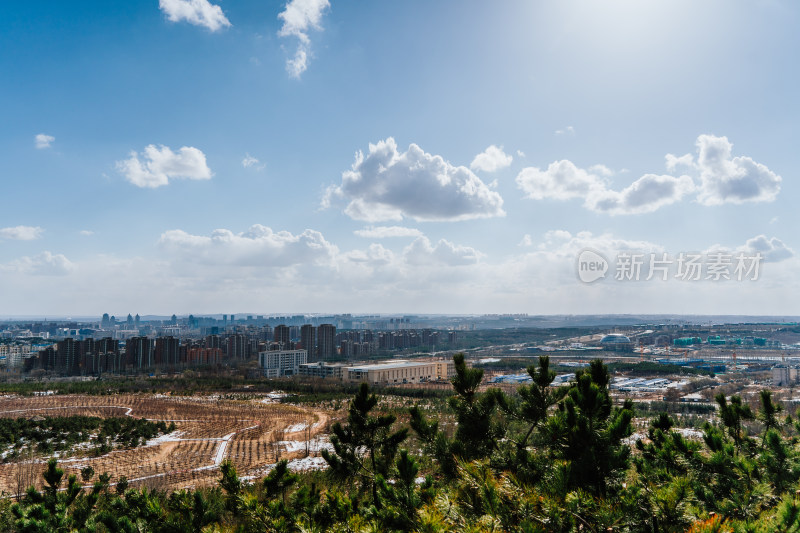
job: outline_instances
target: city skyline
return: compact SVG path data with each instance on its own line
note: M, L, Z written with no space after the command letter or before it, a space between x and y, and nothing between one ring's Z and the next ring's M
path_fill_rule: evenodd
M0 173L4 200L0 214L0 316L99 316L107 310L136 309L154 314L215 314L218 309L284 309L286 313L431 314L660 314L799 315L797 211L799 157L794 147L798 112L796 59L799 6L787 1L737 2L535 2L369 5L333 0L292 0L288 2L156 0L123 6L101 2L0 5L0 98L6 127L0 130ZM675 265L682 254L760 256L758 279L726 280L646 279L648 263L664 255ZM575 273L579 254L588 248L610 263L607 278L585 283ZM642 280L614 279L614 257L640 254L645 260Z

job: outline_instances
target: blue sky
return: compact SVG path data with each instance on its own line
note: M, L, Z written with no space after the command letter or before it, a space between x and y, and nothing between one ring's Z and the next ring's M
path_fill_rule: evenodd
M786 1L719 1L407 2L156 0L136 2L6 2L0 5L0 316L39 314L278 312L537 313L732 313L799 314L797 184L799 5ZM625 250L676 256L681 252L763 253L757 281L614 281L613 258ZM576 275L576 258L583 248L595 249L612 261L610 276L596 283L582 283Z

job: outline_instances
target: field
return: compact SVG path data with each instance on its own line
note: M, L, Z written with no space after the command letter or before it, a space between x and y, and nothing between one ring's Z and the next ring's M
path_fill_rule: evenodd
M219 466L225 459L233 462L240 476L262 476L279 459L290 459L295 469L312 468L323 460L317 457L320 447L324 445L331 415L323 410L281 404L268 396L244 399L226 399L215 396L189 397L131 394L107 396L58 395L33 397L7 396L0 398L0 417L68 416L79 415L103 417L128 416L175 424L176 430L169 434L149 441L147 445L125 450L116 450L98 457L76 455L59 458L59 465L69 474L79 475L82 468L91 465L97 475L107 471L113 484L125 475L131 486L169 489L190 488L212 485L219 479ZM0 493L17 494L30 484L41 485L41 473L45 468L47 457L34 457L24 460L0 464Z

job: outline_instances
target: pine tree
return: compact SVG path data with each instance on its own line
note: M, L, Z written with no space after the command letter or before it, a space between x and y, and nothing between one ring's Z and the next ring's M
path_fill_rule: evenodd
M607 368L601 360L593 360L589 367L576 373L576 383L570 387L563 401L559 403L559 411L553 418L548 428L556 457L567 461L566 481L569 487L580 488L586 487L597 495L605 495L610 478L623 472L628 465L629 447L620 442L632 433L633 404L627 399L621 408L613 408L608 389L609 377Z
M330 467L329 472L335 479L357 481L362 490L368 490L371 494L373 503L377 501L377 475L387 476L400 444L406 439L408 430L404 428L397 431L391 431L397 417L393 415L372 416L371 412L379 402L376 395L370 393L369 387L366 383L362 383L357 393L350 403L346 426L339 423L333 425L330 439L334 451L323 450L322 455Z

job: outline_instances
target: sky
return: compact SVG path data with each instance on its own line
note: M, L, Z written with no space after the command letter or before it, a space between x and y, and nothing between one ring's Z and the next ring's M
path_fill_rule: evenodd
M542 314L635 313L800 315L798 169L800 3L771 0L442 1L362 2L339 0L154 0L127 2L0 2L0 316L207 313L519 313ZM601 276L588 281L586 257L599 258ZM702 265L698 276L685 274L685 260L692 255Z

